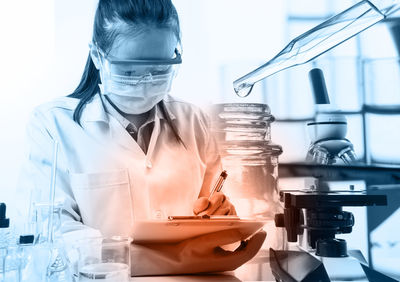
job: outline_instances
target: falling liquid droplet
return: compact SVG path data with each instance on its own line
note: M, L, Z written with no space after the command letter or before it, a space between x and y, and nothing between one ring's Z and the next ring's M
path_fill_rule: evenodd
M254 84L242 84L238 86L240 87L234 88L235 92L238 96L243 98L248 96L251 92L253 88Z

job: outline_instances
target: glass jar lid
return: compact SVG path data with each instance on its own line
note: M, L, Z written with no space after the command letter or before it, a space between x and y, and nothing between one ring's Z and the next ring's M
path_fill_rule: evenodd
M214 111L213 117L218 117L219 119L226 120L236 121L238 123L244 122L249 119L252 120L259 120L273 122L274 119L271 113L269 106L267 104L255 103L223 103L221 104L217 104L213 105L213 113Z
M222 156L253 156L257 157L261 155L274 156L279 156L282 152L282 148L281 146L268 141L228 141L220 143Z
M218 140L223 141L270 141L271 137L270 134L270 123L274 121L274 117L271 114L269 106L265 104L249 103L226 103L224 104L217 104L213 105L212 118L213 116L212 130L216 135Z

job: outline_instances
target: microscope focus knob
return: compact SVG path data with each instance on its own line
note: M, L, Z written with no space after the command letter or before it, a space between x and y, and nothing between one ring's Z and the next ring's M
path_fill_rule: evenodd
M300 227L300 222L302 219L300 215L300 210L295 208L285 208L284 210L284 214L275 214L275 219L274 217L276 227L282 227L286 229L287 233L287 240L290 242L297 242L297 235L302 233L302 231Z
M284 214L275 214L275 218L274 219L276 228L277 227L283 227L281 228L285 227L284 218Z

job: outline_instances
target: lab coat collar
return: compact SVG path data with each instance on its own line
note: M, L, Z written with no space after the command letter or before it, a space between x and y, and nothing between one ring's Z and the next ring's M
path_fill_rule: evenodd
M173 100L173 99L169 94L163 101L164 104L167 111L167 113L170 117L172 121L173 120L177 118L176 117L173 113L172 104L169 102ZM161 115L161 113L160 109L158 109L160 113Z

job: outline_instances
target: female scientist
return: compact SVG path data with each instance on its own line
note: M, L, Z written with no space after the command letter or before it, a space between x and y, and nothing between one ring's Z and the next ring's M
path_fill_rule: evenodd
M168 95L179 64L181 63L180 47L180 30L177 12L170 0L100 0L96 12L90 53L79 85L71 95L40 106L35 109L28 125L28 134L30 142L28 183L38 188L47 185L50 172L53 139L59 142L59 153L57 175L57 197L62 197L64 202L63 223L64 232L80 229L85 232L98 229L102 235L131 235L134 220L164 218L170 215L186 215L202 213L227 215L236 213L234 207L222 193L215 193L211 199L207 199L210 189L218 174L221 166L215 142L209 132L209 121L199 108L174 98ZM213 271L234 269L255 255L265 238L265 233L259 233L234 252L226 252L216 247L243 239L238 231L225 231L187 240L177 245L136 245L135 253L140 255L140 263L134 263L133 275L180 273Z

